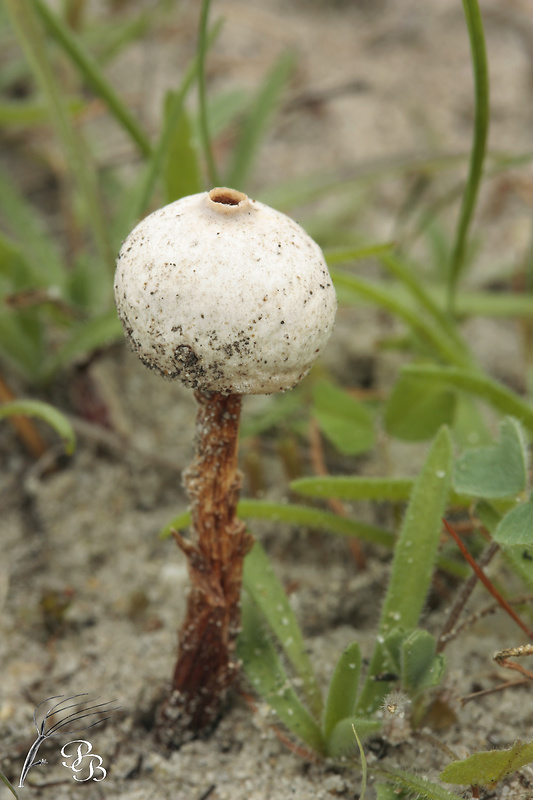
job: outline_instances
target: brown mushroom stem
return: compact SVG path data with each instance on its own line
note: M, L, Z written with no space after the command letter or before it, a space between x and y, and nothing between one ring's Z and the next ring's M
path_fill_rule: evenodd
M191 584L185 618L180 632L178 657L174 672L171 693L160 713L157 736L162 743L175 746L210 727L217 718L227 690L237 677L239 664L235 661L235 646L240 627L240 601L243 561L254 540L236 515L241 479L237 464L239 418L242 399L240 395L225 395L215 392L196 391L195 395L199 405L196 426L196 449L194 463L184 472L183 480L191 501L192 527L195 535L192 541L174 533L177 544L186 555Z

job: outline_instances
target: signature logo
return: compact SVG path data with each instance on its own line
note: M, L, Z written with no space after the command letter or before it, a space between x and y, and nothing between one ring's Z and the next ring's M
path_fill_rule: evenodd
M34 767L43 766L49 763L44 759L36 759L40 747L45 740L60 735L69 735L87 730L108 719L119 707L110 708L109 704L116 701L109 701L88 705L89 694L83 693L67 697L60 695L49 698L43 701L35 708L33 719L37 732L37 736L27 754L21 773L18 787L22 788L29 772ZM80 772L79 766L85 758L89 758L88 768L90 774L85 778L78 778L74 775L74 779L80 781L90 780L101 781L106 777L107 771L101 766L103 759L97 754L88 755L92 752L92 745L84 740L74 740L64 745L61 751L62 755L68 758L68 753L63 752L68 745L79 743L77 750L77 758L71 763L61 762L75 772ZM57 698L62 698L44 713L42 720L38 723L39 710L42 706ZM72 729L72 725L98 714L98 717L94 722ZM81 750L81 744L87 745L88 749L84 754ZM98 762L96 767L92 767L95 760ZM94 776L101 773L101 777Z
M64 745L60 753L66 758L74 760L68 761L63 761L62 765L70 769L75 773L79 773L83 771L87 765L83 763L87 758L89 761L88 766L89 774L83 778L73 775L74 781L83 782L93 779L97 782L104 780L107 774L106 769L102 766L103 760L101 756L92 752L92 744L85 740L74 740ZM72 753L67 752L68 746L76 744L80 745L76 749L76 756L74 759ZM95 761L97 762L96 768L92 765ZM87 747L85 753L83 751L83 746ZM100 773L102 777L95 777Z

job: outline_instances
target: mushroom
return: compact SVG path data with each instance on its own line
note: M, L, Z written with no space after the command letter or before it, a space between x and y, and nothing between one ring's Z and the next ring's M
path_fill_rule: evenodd
M235 514L241 482L237 464L237 439L242 395L282 392L295 386L307 373L327 343L335 323L336 297L324 258L317 244L289 217L231 188L217 188L173 202L142 220L124 242L117 260L114 296L127 339L145 365L167 378L177 379L194 390L198 405L195 459L183 475L190 501L194 541L175 533L176 542L187 556L191 585L170 695L160 713L159 738L167 743L177 743L211 725L217 717L226 691L239 672L233 655L240 624L240 597L243 559L253 540Z

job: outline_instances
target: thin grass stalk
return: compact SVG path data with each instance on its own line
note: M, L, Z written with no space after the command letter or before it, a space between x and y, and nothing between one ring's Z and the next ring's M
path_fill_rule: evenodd
M100 69L98 65L86 50L79 39L68 26L64 24L59 15L53 12L43 0L33 0L37 12L47 30L77 68L85 80L104 101L113 115L139 148L143 156L149 156L152 150L150 142L147 136Z
M75 185L84 203L87 220L90 227L96 248L103 264L114 265L114 253L97 188L94 168L87 149L71 123L62 94L62 90L58 83L46 51L44 40L37 17L35 0L6 0L6 6L29 64L46 97L49 113L64 147L66 156Z
M206 161L209 180L212 186L218 186L220 182L213 154L212 145L209 129L207 104L206 89L206 62L208 47L207 32L210 4L210 0L203 0L201 10L198 43L198 82L200 117L200 129L203 147Z
M200 62L200 57L197 53L188 68L183 79L179 90L173 98L167 117L166 123L159 140L155 146L138 188L134 192L125 214L120 221L120 228L127 229L131 227L132 220L136 220L141 217L148 207L158 179L161 173L168 154L172 139L184 108L184 103L188 93L198 73ZM223 23L219 21L213 27L209 34L206 46L207 50L216 39Z
M408 306L389 291L376 284L353 275L344 274L336 270L329 270L336 287L342 287L361 295L401 318L411 329L418 336L431 347L448 364L463 368L471 368L471 358L458 351L456 344L426 321L417 311Z
M452 315L455 309L457 287L464 263L469 229L472 221L481 182L488 134L490 110L488 66L483 25L478 0L462 0L470 42L475 88L475 114L474 133L470 161L469 173L462 201L460 213L450 265L447 290L447 302L448 312Z

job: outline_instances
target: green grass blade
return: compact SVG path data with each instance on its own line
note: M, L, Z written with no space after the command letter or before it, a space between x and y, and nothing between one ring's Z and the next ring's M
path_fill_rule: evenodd
M176 126L168 151L166 168L164 172L165 190L165 202L170 203L183 197L201 192L203 188L199 160L192 140L190 120L187 113L183 109ZM167 99L167 113L172 101L172 94L168 94Z
M453 313L455 309L455 296L465 257L469 229L473 216L481 182L488 134L490 110L488 66L482 18L478 0L463 0L463 7L469 35L475 84L475 112L474 135L470 161L469 173L462 201L453 251L450 264L448 282L448 312Z
M15 789L10 782L2 772L0 772L0 780L6 785L9 790L14 796L18 800L18 794Z
M378 527L334 514L334 513L303 506L256 500L241 500L238 505L237 514L244 519L263 519L278 523L300 526L346 536L351 536L375 543L390 547L394 545L396 538L393 534ZM190 515L188 511L177 516L162 529L159 535L162 539L170 537L173 529L182 529L188 526L190 522Z
M429 315L433 320L436 326L441 330L443 338L448 338L465 360L472 359L465 342L460 335L453 321L439 306L424 286L419 276L415 275L413 269L402 263L400 259L389 253L384 253L380 258L381 263L390 272L405 286L419 304Z
M28 100L20 101L10 101L0 102L0 126L19 126L30 127L34 125L39 125L48 121L49 114L46 104L40 101ZM70 114L80 113L84 107L84 103L80 100L73 100L68 103L68 110Z
M387 670L388 658L384 643L385 637L396 628L407 630L416 627L428 593L437 558L442 521L448 497L452 470L452 445L448 430L443 427L431 447L423 467L415 483L395 549L392 571L381 615L378 638L365 684L357 705L358 713L365 715L373 712L379 705L383 696L387 693L389 684L373 681L373 675Z
M266 630L264 622L255 603L245 592L242 603L242 630L237 643L237 655L242 661L245 672L253 688L271 707L285 726L314 751L323 754L325 750L323 737L319 726L302 703L292 685L289 677L284 669Z
M254 601L273 632L291 664L301 684L308 707L316 719L320 719L322 711L322 698L310 660L306 652L304 640L288 598L279 580L276 576L265 552L257 541L245 560L243 576L243 586Z
M402 368L402 375L425 378L435 383L465 391L476 396L502 413L517 418L529 432L533 434L533 408L516 394L499 383L484 375L458 369L428 365L410 365Z
M290 485L290 490L306 496L321 498L336 498L354 501L363 500L398 502L407 501L411 495L414 480L404 478L371 478L356 476L329 476L325 477L318 477L302 478L292 481Z
M32 273L37 286L53 286L59 288L63 292L66 280L66 271L53 241L48 235L37 213L7 177L4 172L0 169L0 209L4 220L10 230L17 240L17 244L12 246L20 248L28 267L32 267Z
M394 782L397 788L407 790L411 795L419 800L461 800L461 796L449 791L438 785L426 779L414 774L404 771L405 770L378 767L372 771Z
M123 330L114 307L108 311L79 324L72 329L68 341L54 354L45 361L42 371L43 376L45 380L50 379L58 370L74 361L78 357L86 353L93 352L99 348L104 347L117 340L122 340Z
M56 42L63 50L77 68L85 81L106 104L117 121L130 136L144 156L149 156L151 152L151 145L147 136L137 121L103 73L98 65L71 28L42 0L33 0L36 9L47 30Z
M199 57L197 53L189 66L182 80L181 86L177 91L172 93L165 119L165 123L159 139L136 187L131 190L130 199L120 217L118 227L122 231L121 236L125 236L137 220L145 214L148 207L157 182L167 162L168 156L179 121L184 108L185 100L197 76ZM213 27L209 34L207 45L209 48L216 39L221 29L222 22L218 21Z
M322 729L325 739L328 744L332 732L338 722L347 717L353 716L356 704L362 660L360 648L357 643L352 643L342 653L337 663L328 689Z
M244 186L252 166L254 157L274 111L278 104L282 91L286 85L294 64L294 54L285 52L278 60L264 81L250 111L245 120L241 133L234 150L233 160L227 178L227 185L239 188Z
M41 365L44 354L44 332L40 317L34 312L26 310L17 313L10 309L3 309L0 319L0 352L20 371L33 383L41 380Z
M211 0L202 0L198 40L198 82L200 117L200 123L201 139L205 157L209 179L212 187L220 186L217 168L214 158L209 127L206 85L206 63L208 48L208 20Z
M457 350L456 345L419 314L419 310L413 308L404 300L391 291L376 284L353 275L349 275L335 270L329 270L336 287L345 289L372 301L386 310L402 319L423 342L429 346L438 357L453 365L463 367L471 366L471 360Z
M393 503L406 502L411 496L414 483L414 479L406 478L391 478L351 476L325 476L323 477L308 477L294 480L290 484L291 491L299 493L305 496L320 498L335 498L353 501L384 501ZM472 501L471 497L450 491L450 503L456 506L470 507Z
M330 248L324 249L324 256L328 266L350 262L374 257L378 257L390 252L395 246L395 242L388 242L378 244L363 246L357 246L337 248Z
M300 525L308 528L338 535L357 538L387 547L394 548L397 538L394 534L381 528L329 512L293 504L283 504L266 501L252 500L241 500L238 505L237 514L244 519L261 519L288 525ZM165 539L170 537L173 529L182 530L189 526L191 519L189 511L185 511L175 517L160 530L159 538ZM461 562L440 556L437 562L440 568L455 576L463 578L469 574L468 568Z
M367 773L368 771L366 758L362 744L355 724L353 724L352 727L353 731L357 744L360 753L362 773L362 783L360 796L360 800L364 800L366 795L367 779Z
M11 402L0 404L0 420L11 416L25 416L38 417L54 428L62 439L65 447L66 452L70 455L74 452L76 444L76 438L72 427L70 423L64 415L52 406L44 402L33 400L17 400Z
M333 729L326 743L327 755L334 758L348 758L354 755L357 749L357 742L354 738L354 730L357 731L357 735L358 739L365 739L374 734L378 733L382 726L382 722L374 718L352 716L340 720Z
M71 123L67 110L62 88L57 81L57 76L48 57L43 34L37 18L35 0L4 0L10 17L29 64L45 96L49 110L49 114L64 148L66 158L82 203L84 223L89 226L101 260L103 264L114 265L114 251L112 247L96 182L96 175L88 149L84 145L82 138Z

